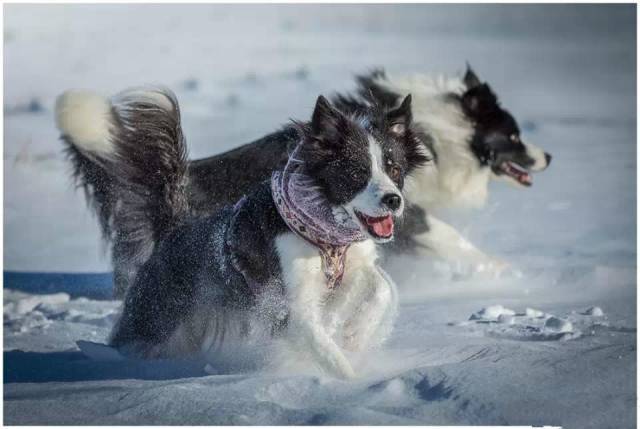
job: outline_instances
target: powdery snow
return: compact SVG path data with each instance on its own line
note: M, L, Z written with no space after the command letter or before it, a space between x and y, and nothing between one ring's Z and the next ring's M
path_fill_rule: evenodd
M486 209L467 212L449 210L437 213L480 247L512 264L500 280L460 271L457 267L417 257L392 258L384 263L399 287L402 302L393 334L383 350L350 356L360 377L348 382L329 378L298 355L280 348L265 361L261 350L242 350L216 360L146 361L124 359L105 345L121 303L108 300L108 276L4 274L4 424L485 424L562 425L567 428L633 428L636 416L636 213L635 6L377 5L278 6L274 5L64 5L5 6L4 167L5 171L4 262L5 270L75 272L108 271L108 259L102 255L97 225L85 206L82 194L73 190L55 128L52 109L56 95L69 88L89 88L107 94L138 84L161 83L177 91L192 157L201 157L225 150L268 133L291 117L307 118L318 94L352 88L352 74L382 65L394 73L425 71L461 73L467 59L520 121L524 139L548 149L554 157L549 171L533 176L533 187L523 190L495 183Z
M477 312L473 313L468 320L482 320L487 321L492 320L496 320L502 316L513 316L516 314L515 311L506 308L499 304L496 304L483 308Z

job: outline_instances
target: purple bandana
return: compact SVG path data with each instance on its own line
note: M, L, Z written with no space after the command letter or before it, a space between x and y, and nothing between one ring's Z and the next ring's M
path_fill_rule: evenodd
M273 172L271 180L272 195L278 211L286 224L292 231L318 248L321 257L323 270L327 280L328 287L332 289L340 285L343 276L347 249L354 242L366 240L365 235L357 224L350 218L343 224L336 221L332 208L311 177L303 173L303 162L297 158L298 147L291 154L283 172Z

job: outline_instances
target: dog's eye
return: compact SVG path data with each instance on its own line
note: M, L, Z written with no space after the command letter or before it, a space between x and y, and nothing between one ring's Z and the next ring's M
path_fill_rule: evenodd
M519 137L516 133L510 135L510 140L514 143L518 143L519 141Z
M397 182L400 179L401 171L399 167L394 165L395 166L391 166L389 170L389 175L391 179Z

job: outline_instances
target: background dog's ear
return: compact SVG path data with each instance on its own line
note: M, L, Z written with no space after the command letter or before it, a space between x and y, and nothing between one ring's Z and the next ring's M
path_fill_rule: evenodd
M477 119L483 117L496 111L498 107L498 102L496 96L491 90L489 86L485 83L466 91L461 97L461 101L464 113L470 117Z
M467 89L472 89L481 85L482 83L475 73L472 69L468 62L466 64L466 71L464 76L463 81Z
M402 135L406 133L407 128L411 125L412 117L411 103L412 99L411 94L408 94L399 107L387 113L387 119L389 126L389 131L393 134L398 135Z

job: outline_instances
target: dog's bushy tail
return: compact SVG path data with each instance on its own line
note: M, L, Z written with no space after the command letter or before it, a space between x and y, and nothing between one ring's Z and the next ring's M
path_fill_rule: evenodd
M97 214L105 240L112 243L112 258L116 296L122 296L140 267L148 258L159 239L187 217L189 211L186 193L187 173L187 150L181 127L179 107L175 95L168 89L147 87L128 90L108 99L87 91L69 91L59 97L56 104L56 121L74 168L74 175L79 185L84 189L88 202Z
M73 168L73 177L75 181L84 191L88 205L95 211L99 221L104 240L108 243L112 237L112 218L115 205L114 181L112 176L107 172L103 159L112 158L113 148L110 128L115 121L115 113L110 102L104 98L92 92L79 90L74 90L66 92L57 99L55 110L56 124L61 133L61 138L65 145L65 150Z

